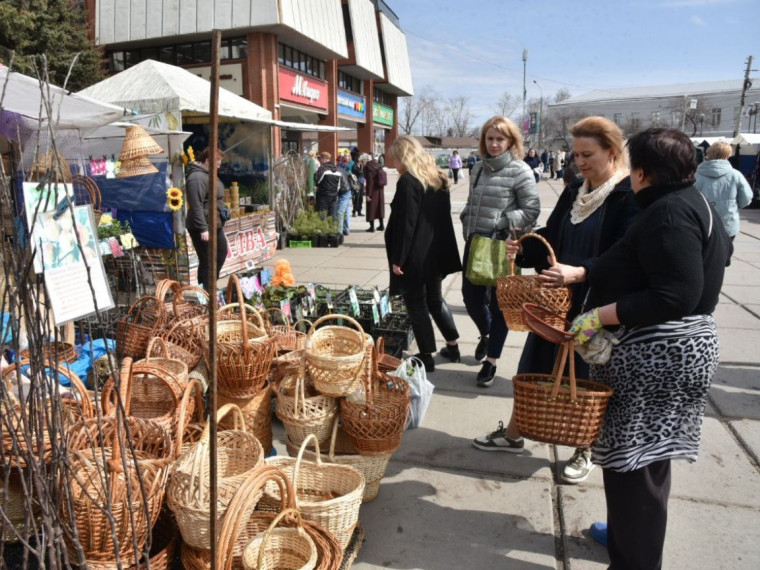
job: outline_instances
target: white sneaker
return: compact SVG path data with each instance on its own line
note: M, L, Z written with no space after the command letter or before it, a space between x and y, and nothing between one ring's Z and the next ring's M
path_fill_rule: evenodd
M560 479L567 483L576 484L585 481L595 466L591 460L591 450L588 448L577 448L572 457L565 466Z
M520 437L516 439L509 438L506 433L506 429L500 420L497 429L493 432L484 436L475 438L472 443L477 448L484 451L504 451L514 453L521 453L524 449L524 439Z

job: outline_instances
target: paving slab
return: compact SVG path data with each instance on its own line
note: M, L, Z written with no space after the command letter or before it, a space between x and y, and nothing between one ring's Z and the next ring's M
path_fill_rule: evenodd
M760 304L760 282L756 281L752 282L747 282L743 285L723 284L722 292L737 303L742 304Z
M760 318L745 307L729 302L725 303L719 303L714 314L717 325L720 333L722 328L743 329L756 331L760 331Z
M733 420L729 422L730 425L739 439L740 445L742 445L756 466L760 463L760 421L751 419L742 419L740 420Z
M744 328L735 328L728 326L718 328L718 335L720 343L720 362L725 363L744 364L748 365L757 364L760 357L760 350L758 350L758 334L755 332L749 332Z
M760 367L720 365L712 384L709 395L711 401L722 415L728 418L760 420Z
M550 484L540 481L469 477L453 472L413 468L386 478L381 485L378 498L362 507L360 516L365 532L365 541L353 566L357 570L376 568L447 570L506 568L531 570L558 568L554 556L554 530Z

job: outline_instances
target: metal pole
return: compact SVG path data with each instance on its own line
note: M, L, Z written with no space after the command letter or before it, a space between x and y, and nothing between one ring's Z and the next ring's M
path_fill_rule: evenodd
M522 122L521 129L524 130L524 128L526 117L526 99L527 95L526 82L526 66L527 62L528 50L524 49L522 54L523 68L523 99L522 118Z
M533 80L533 83L539 88L540 92L540 102L539 121L538 144L539 153L542 147L543 116L543 95L541 86L537 82L536 80Z
M210 457L210 524L211 570L216 570L217 548L217 426L216 418L217 382L216 326L217 256L217 185L218 123L219 73L221 50L221 30L212 30L212 57L210 97L209 148L209 179L208 190L211 194L209 201L209 275L207 281L209 285L209 386L208 390L210 413L209 423L210 433L209 451ZM237 302L244 302L241 298Z
M740 101L740 105L736 113L733 135L734 139L739 133L740 129L741 117L745 103L746 91L750 88L752 84L749 77L752 70L751 67L753 59L752 54L748 58Z

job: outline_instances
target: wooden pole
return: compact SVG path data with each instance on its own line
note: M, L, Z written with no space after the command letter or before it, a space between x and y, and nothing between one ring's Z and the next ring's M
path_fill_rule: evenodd
M209 133L209 182L208 186L210 195L209 204L209 249L208 278L210 302L209 313L209 398L210 416L209 420L210 434L210 521L211 569L216 570L217 546L216 540L217 532L217 426L216 418L217 396L216 308L217 309L217 188L218 122L219 73L221 49L221 30L212 30L212 60L210 84Z

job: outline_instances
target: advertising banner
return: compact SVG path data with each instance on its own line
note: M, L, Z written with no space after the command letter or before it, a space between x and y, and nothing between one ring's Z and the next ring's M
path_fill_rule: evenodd
M385 125L390 126L394 126L394 112L392 108L388 106L375 102L373 102L373 121L376 123Z
M338 90L337 97L337 105L339 114L361 121L365 121L366 111L365 97L341 90Z
M281 100L289 101L326 112L328 108L327 91L327 83L317 78L310 76L301 74L289 68L279 67L279 95Z

